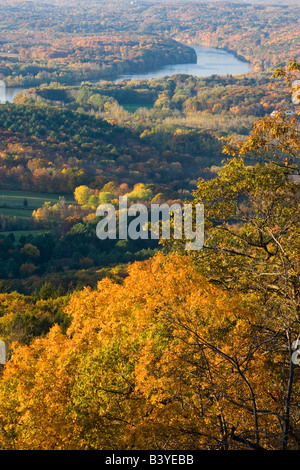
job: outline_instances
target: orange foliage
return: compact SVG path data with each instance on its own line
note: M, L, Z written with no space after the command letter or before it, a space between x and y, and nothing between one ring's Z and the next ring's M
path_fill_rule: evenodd
M107 279L100 282L97 290L86 289L72 296L66 311L73 319L65 336L56 325L45 338L35 339L30 346L15 345L11 359L6 366L0 386L0 427L2 447L22 449L192 449L235 448L236 444L230 432L234 427L252 437L260 426L271 434L275 425L272 417L265 413L256 421L256 406L266 409L274 407L274 398L279 399L277 387L270 381L271 370L264 355L251 352L255 314L243 307L242 300L208 283L186 257L158 254L151 261L133 264L129 269L129 275L121 285ZM272 445L262 435L262 440L267 447ZM270 390L273 397L271 405L268 398Z

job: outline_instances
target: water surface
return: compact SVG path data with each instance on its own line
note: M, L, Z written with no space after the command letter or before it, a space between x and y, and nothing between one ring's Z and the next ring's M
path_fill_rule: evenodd
M149 80L155 78L160 78L166 76L171 76L175 74L183 74L192 75L198 77L208 77L212 75L243 74L251 72L251 68L250 64L240 60L233 54L226 51L200 46L193 46L197 55L197 63L167 65L146 73L133 74L127 75L121 75L115 82L119 82L125 79L144 80ZM24 90L26 88L16 87L6 88L0 85L0 103L13 102L14 98L19 92Z
M251 72L251 65L238 59L235 55L226 51L200 46L193 46L197 55L197 64L181 64L167 65L156 70L144 73L125 75L120 76L116 81L117 82L125 79L148 80L155 78L160 78L166 76L171 76L175 74L183 74L192 75L198 77L208 77L212 75L243 74Z

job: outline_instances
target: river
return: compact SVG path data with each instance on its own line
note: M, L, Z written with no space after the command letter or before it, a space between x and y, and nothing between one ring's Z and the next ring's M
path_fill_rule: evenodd
M251 65L238 59L235 55L226 51L217 49L209 48L201 46L193 46L194 49L197 55L197 63L167 65L156 70L147 73L128 75L123 75L118 78L116 82L126 79L144 80L143 79L148 80L165 76L171 76L175 74L185 74L200 77L207 77L212 75L243 74L251 72Z
M195 49L197 56L197 63L167 65L150 72L137 74L126 75L122 75L115 80L116 83L125 79L144 80L142 79L148 80L176 74L185 74L200 77L207 77L212 75L243 74L251 72L251 68L250 64L240 60L233 54L223 50L216 49L199 46L191 46ZM12 103L15 96L25 88L18 87L10 87L5 88L0 86L0 103L4 103L7 101Z

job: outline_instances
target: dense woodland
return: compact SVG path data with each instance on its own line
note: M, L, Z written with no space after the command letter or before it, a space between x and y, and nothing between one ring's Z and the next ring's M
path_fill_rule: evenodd
M182 4L144 2L87 2L69 2L62 4L54 1L45 3L28 1L15 3L6 0L0 22L1 37L0 48L0 72L9 86L18 85L30 86L49 82L53 80L68 84L88 79L112 78L125 73L144 70L167 63L196 62L195 52L183 44L199 44L231 50L240 57L251 62L255 71L266 71L277 65L284 65L285 61L299 58L299 6L295 4L265 4L214 2L206 3L190 2Z
M23 292L29 292L51 279L55 286L58 282L57 269L64 280L61 285L66 289L82 284L73 270L86 269L84 280L95 286L97 267L106 267L115 263L132 261L149 255L158 244L144 242L136 248L106 243L104 253L99 240L95 239L95 211L98 204L103 202L112 203L125 194L131 202L144 202L183 201L190 198L199 177L213 179L226 157L222 148L236 138L245 139L257 118L268 116L276 109L291 107L290 93L280 80L274 88L270 88L271 79L264 76L250 77L212 77L204 79L179 75L165 79L157 79L146 82L126 81L117 84L105 81L95 85L87 83L77 87L62 86L54 83L20 93L13 104L3 105L0 119L4 139L1 144L0 191L10 189L71 195L75 195L74 203L50 205L35 210L30 219L13 218L2 215L0 221L3 232L23 229L52 231L47 234L37 235L37 239L48 237L56 248L48 252L47 259L40 256L18 262L24 243L39 244L32 235L24 233L14 251L2 264L2 277L6 280L4 285L15 289L15 282L9 280L17 278L23 287ZM81 187L85 197L77 196ZM7 244L13 243L6 234Z
M0 371L0 450L300 450L299 367L290 360L299 334L300 309L299 186L290 177L299 174L299 88L293 84L300 78L299 5L289 4L210 2L80 2L6 1L0 21L0 78L9 86L25 86L12 103L0 104L0 339L6 343L7 361ZM189 203L205 205L205 245L199 252L186 252L183 240L99 240L96 236L96 207L103 202L117 206L119 196L126 196L130 203ZM114 81L118 75L150 70L164 64L196 62L195 52L188 45L201 44L230 50L253 65L252 74L202 77L182 75L139 81ZM32 202L43 194L43 203Z

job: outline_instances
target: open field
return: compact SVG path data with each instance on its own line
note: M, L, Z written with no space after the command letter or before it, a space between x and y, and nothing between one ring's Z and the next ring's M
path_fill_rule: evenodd
M141 108L152 109L153 107L152 105L146 104L122 104L122 107L127 111L131 113L133 113L139 109Z
M22 191L0 191L0 217L1 215L12 218L15 217L24 221L27 227L26 220L29 222L33 211L43 206L45 202L50 202L53 204L59 202L59 194L53 194ZM13 233L17 242L22 235L36 235L44 230L27 230L26 229L20 230L0 231L1 236ZM73 196L68 194L69 195L64 196L66 203L75 203Z
M33 211L38 208L43 206L45 202L50 202L53 204L59 202L59 194L38 193L34 192L18 191L0 191L0 215L10 216L11 217L30 218ZM68 194L63 196L67 203L75 203L73 196Z
M0 232L0 236L8 236L9 234L13 234L15 238L15 242L17 242L18 243L21 236L30 236L28 235L36 236L43 233L49 233L49 231L47 230L29 230L27 231L23 230L20 231L14 231Z
M9 217L16 217L24 219L28 219L31 217L33 209L32 208L28 208L8 207L0 207L0 215L6 216Z
M59 195L57 194L42 193L22 191L12 191L0 190L0 205L12 206L16 206L23 207L24 200L27 199L27 208L35 209L42 206L46 202L51 201L49 202L54 203L59 202ZM67 194L69 195L63 195L66 201L70 203L74 202L73 195Z

